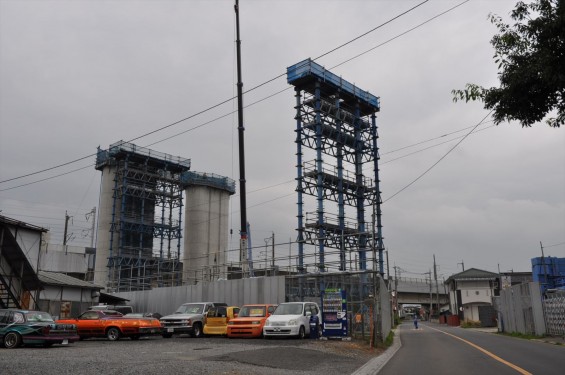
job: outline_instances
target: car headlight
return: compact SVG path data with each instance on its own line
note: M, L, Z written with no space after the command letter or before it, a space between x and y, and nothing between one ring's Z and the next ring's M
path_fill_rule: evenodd
M265 324L266 326L270 326L270 320L268 319L266 319Z
M293 326L297 324L297 320L296 319L292 319L288 321L288 325L291 326Z

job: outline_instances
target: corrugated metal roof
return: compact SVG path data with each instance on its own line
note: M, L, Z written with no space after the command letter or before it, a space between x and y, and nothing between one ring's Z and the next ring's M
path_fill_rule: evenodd
M0 216L0 222L3 223L13 226L15 226L31 230L42 232L47 232L50 230L35 225L24 222L14 219L1 215Z
M47 271L39 271L38 274L39 279L43 284L48 285L68 286L84 288L95 289L103 289L104 287L94 284L90 282L81 280L67 275L63 273Z
M446 283L452 280L493 280L499 277L497 273L481 270L474 268L472 268L467 270L460 273L455 274L449 277Z

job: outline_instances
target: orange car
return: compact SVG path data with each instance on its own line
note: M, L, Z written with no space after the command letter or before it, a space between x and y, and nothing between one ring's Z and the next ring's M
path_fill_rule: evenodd
M160 335L163 331L159 320L154 318L144 317L125 317L119 312L110 310L100 311L91 310L85 312L75 319L70 319L58 320L57 323L76 324L78 334L81 340L91 337L105 337L111 341L116 341L123 337L128 337L135 341L142 336L153 335Z
M267 304L253 304L251 305L244 305L240 310L237 318L232 319L228 322L227 331L227 336L230 338L244 338L261 337L263 332L263 328L265 321L276 309L277 305Z

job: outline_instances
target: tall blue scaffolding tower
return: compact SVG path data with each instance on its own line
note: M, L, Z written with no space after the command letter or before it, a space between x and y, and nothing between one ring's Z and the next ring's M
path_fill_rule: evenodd
M383 275L383 244L381 218L381 195L379 187L379 158L377 142L378 137L375 113L380 110L379 98L361 89L330 72L310 59L307 59L287 68L287 81L295 87L296 107L296 137L298 213L298 272L305 272L305 245L313 245L317 251L316 272L326 272L335 266L340 272L354 269L367 270L367 251L373 251L373 267L379 266L376 271ZM317 206L315 211L306 213L305 194L316 198ZM337 253L339 258L336 262L326 260L326 248L338 249ZM355 251L358 257L356 266L348 265L347 256ZM305 160L307 148L314 152L314 160ZM368 208L372 212L369 224L366 219ZM346 212L353 209L354 218L348 218ZM362 168L368 164L370 168L368 173Z
M108 289L112 291L126 291L150 289L155 286L182 285L182 265L180 261L183 196L183 187L182 174L190 170L190 160L158 152L126 142L119 141L105 150L98 148L96 163L96 170L106 170L113 179L108 243L102 246L108 246L108 257L97 261L107 261L108 273Z

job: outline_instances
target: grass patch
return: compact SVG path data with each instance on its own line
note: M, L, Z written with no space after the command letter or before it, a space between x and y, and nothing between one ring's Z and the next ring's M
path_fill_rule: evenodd
M395 332L391 330L388 335L385 339L383 344L386 348L390 347L393 343Z
M539 336L531 334L526 334L515 332L510 333L502 332L501 334L508 336L513 337L530 340L535 339L542 339L546 336Z

